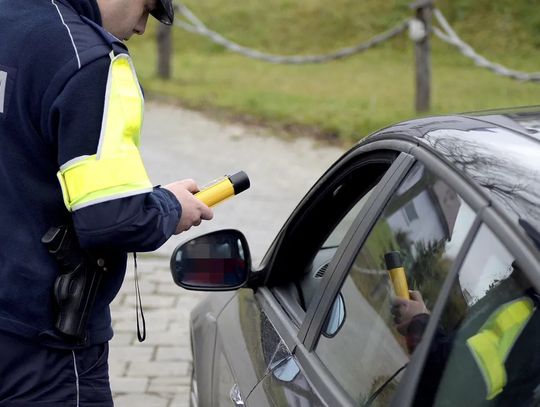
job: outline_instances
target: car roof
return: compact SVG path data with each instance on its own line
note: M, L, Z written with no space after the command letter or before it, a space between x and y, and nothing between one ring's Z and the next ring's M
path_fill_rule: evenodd
M366 140L391 139L405 139L432 151L479 190L512 222L517 224L540 249L538 238L540 227L540 106L532 107L489 111L430 117L406 121L383 129L375 133Z

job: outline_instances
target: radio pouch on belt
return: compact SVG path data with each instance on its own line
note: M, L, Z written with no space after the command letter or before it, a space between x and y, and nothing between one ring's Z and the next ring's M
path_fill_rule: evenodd
M54 296L57 307L57 316L55 324L56 329L70 339L79 342L84 342L86 338L86 326L104 272L106 272L105 261L101 258L94 259L91 255L79 247L78 241L72 227L63 225L59 227L51 227L41 240L51 254L55 257L60 269L60 273L54 284Z

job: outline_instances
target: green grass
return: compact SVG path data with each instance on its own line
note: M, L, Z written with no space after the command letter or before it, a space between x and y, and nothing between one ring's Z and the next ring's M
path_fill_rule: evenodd
M206 39L175 27L174 44L173 80L165 81L156 78L154 33L155 24L149 26L150 35L129 42L141 81L149 94L167 96L189 107L211 111L226 117L264 124L296 132L307 132L347 143L357 140L377 129L401 120L418 116L414 110L414 55L412 46L405 35L367 52L344 60L317 65L275 65L246 58L222 49ZM233 2L224 0L207 0L203 2L186 2L209 26L232 40L263 51L284 54L302 54L325 53L340 47L360 42L390 27L410 14L405 1L392 2L336 0L330 4L321 0L278 0ZM448 1L440 5L464 39L489 58L515 69L540 72L540 12L531 0L480 0L471 5L465 0ZM501 77L475 66L454 49L435 38L432 43L432 108L429 114L434 114L533 104L539 104L540 83L524 83Z

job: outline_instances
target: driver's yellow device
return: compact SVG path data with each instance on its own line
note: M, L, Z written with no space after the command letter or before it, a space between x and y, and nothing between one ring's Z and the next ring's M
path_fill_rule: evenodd
M225 176L216 180L209 185L202 188L199 192L195 194L196 197L208 206L211 207L229 198L242 192L250 187L250 182L247 175L244 171L240 171L232 175Z
M392 251L387 253L384 255L385 261L394 289L396 296L406 299L410 299L407 281L405 271L402 262L401 258L400 253L396 251Z

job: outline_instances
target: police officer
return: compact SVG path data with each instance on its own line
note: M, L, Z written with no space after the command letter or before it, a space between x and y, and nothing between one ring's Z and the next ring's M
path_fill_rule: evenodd
M108 342L112 336L109 304L118 292L124 277L127 252L155 250L171 236L213 217L212 211L192 195L199 189L193 180L183 180L161 187L150 184L139 153L139 146L143 109L143 97L125 42L134 34L143 34L149 13L165 24L171 24L174 16L171 0L0 0L0 273L0 405L29 406L112 405L107 366ZM107 272L103 277L83 337L72 342L54 327L58 312L52 292L61 268L40 241L50 226L71 224L81 248L107 252Z

